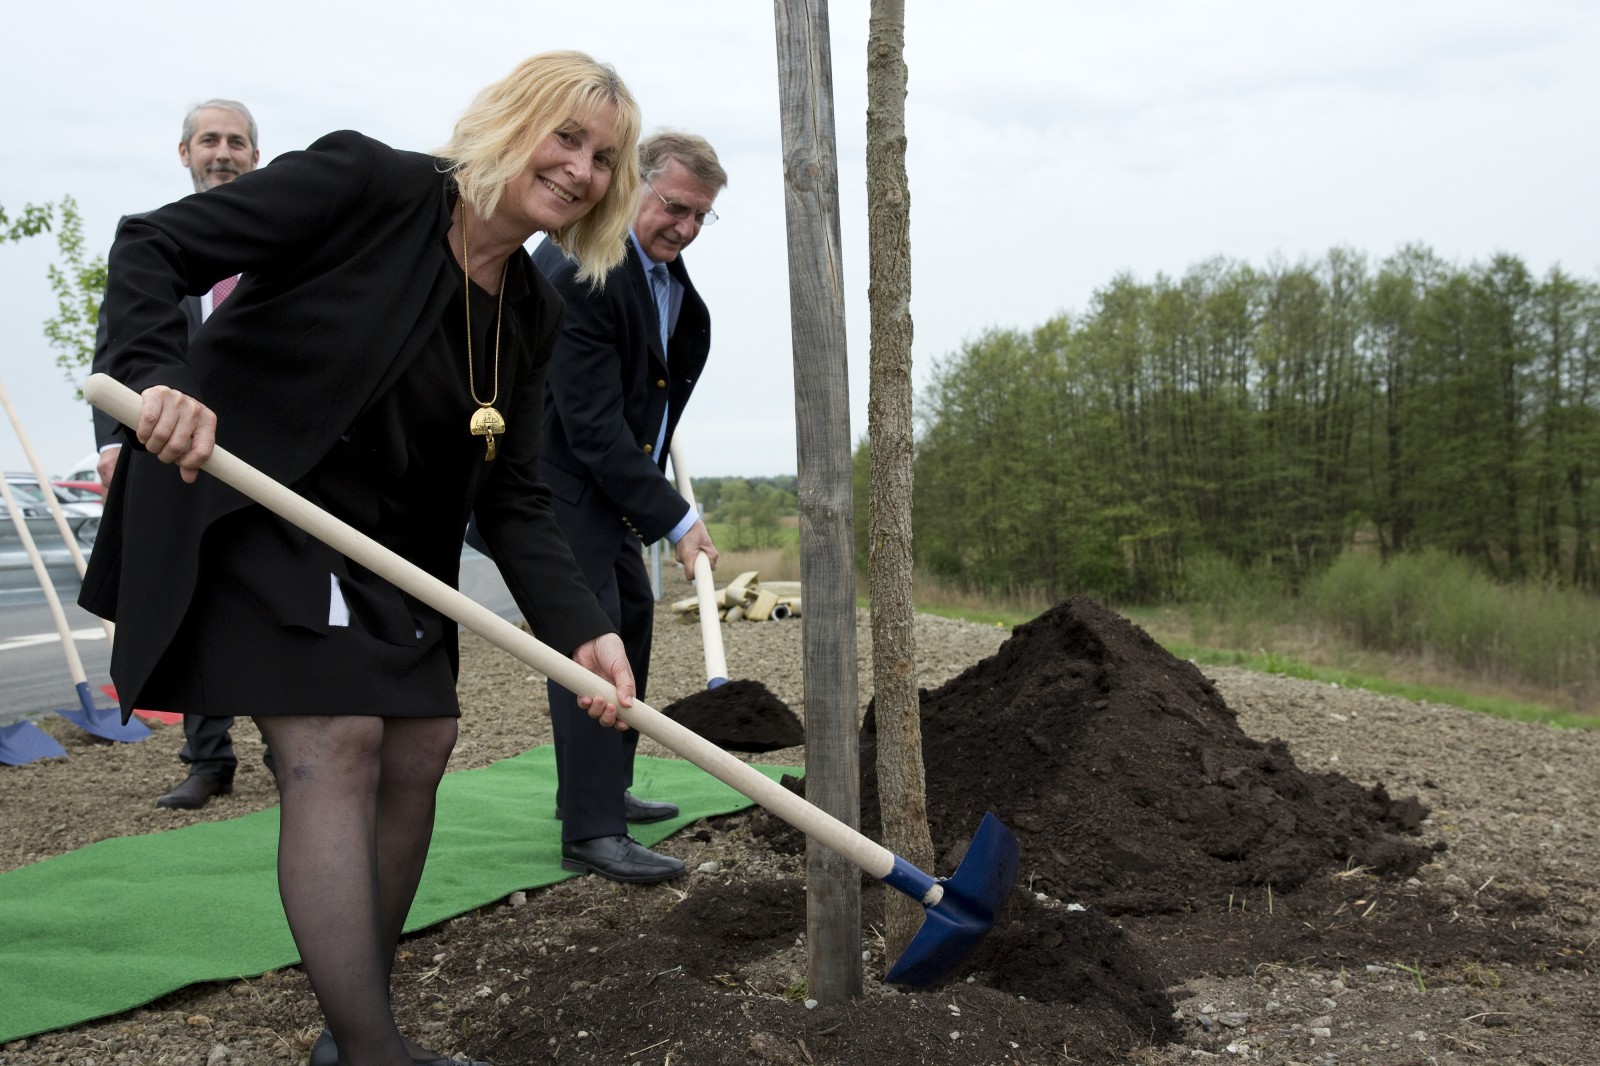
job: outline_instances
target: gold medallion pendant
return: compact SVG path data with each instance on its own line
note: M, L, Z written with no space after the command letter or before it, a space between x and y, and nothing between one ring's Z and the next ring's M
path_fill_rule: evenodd
M469 422L470 434L485 437L486 450L485 461L494 461L497 452L496 437L506 432L506 422L494 405L498 397L500 357L500 332L503 315L504 293L509 257L502 263L502 267L495 325L495 348L492 374L494 389L487 401L479 397L474 373L470 300L471 285L467 237L467 219L465 200L460 203L462 262L466 327L467 379L472 400L478 405Z
M506 425L502 415L493 406L483 405L473 413L470 422L470 431L472 435L486 437L486 450L485 461L492 461L496 455L496 436L506 433Z

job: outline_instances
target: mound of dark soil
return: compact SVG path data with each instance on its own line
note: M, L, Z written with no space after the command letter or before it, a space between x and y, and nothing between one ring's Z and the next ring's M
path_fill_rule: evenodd
M1381 786L1365 789L1338 775L1301 772L1284 744L1248 738L1212 684L1191 664L1174 658L1132 623L1085 597L1073 597L1017 630L997 653L920 698L930 826L942 873L949 871L985 811L993 810L1019 837L1022 864L1019 882L1112 915L1182 912L1228 906L1235 893L1255 889L1289 893L1315 875L1354 865L1384 877L1411 875L1432 851L1412 838L1427 811L1416 799L1392 800ZM876 836L880 822L871 712L863 735L863 832Z
M776 751L804 743L804 728L792 709L760 683L752 680L731 680L715 688L702 691L674 702L661 710L664 715L726 750L753 753Z

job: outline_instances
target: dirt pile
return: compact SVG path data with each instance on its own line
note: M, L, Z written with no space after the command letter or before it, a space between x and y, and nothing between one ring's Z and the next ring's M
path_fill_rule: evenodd
M771 752L804 744L804 726L790 707L757 681L734 679L715 688L696 692L661 709L664 715L726 750L751 753Z
M1022 627L993 655L920 698L929 816L941 872L949 872L984 811L992 810L1017 834L1022 850L1021 884L1111 915L1173 913L1228 906L1232 894L1246 889L1291 891L1318 874L1354 865L1384 877L1410 875L1434 850L1413 837L1427 811L1416 799L1392 800L1381 785L1366 790L1339 775L1303 773L1280 741L1262 743L1247 736L1214 686L1190 663L1175 658L1129 621L1082 596L1069 599ZM871 713L862 748L864 832L875 835L880 824Z

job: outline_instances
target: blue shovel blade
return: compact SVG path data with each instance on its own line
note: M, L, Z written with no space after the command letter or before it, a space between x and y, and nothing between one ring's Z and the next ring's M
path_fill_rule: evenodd
M951 877L940 882L944 891L940 902L925 908L925 921L885 977L888 982L913 987L927 987L950 975L975 949L992 928L999 911L1015 882L1019 867L1019 847L1015 836L993 813L986 813L959 867Z
M81 682L76 685L80 708L56 708L55 712L92 735L113 741L124 742L139 741L151 735L150 730L140 722L131 719L124 724L119 709L98 708L95 704L87 682Z
M44 758L65 756L66 752L58 742L43 731L33 721L24 720L0 727L0 764L20 765Z

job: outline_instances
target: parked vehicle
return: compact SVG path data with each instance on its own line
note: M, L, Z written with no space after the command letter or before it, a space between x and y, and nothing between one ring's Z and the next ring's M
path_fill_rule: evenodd
M36 479L30 475L6 474L7 485L21 510L28 530L56 589L63 599L75 598L79 578L71 552L62 537ZM43 597L32 564L4 500L0 497L0 604L38 601ZM63 498L64 490L53 490L61 502L64 516L82 554L87 556L92 549L99 526L103 504Z
M53 479L51 483L58 489L63 490L70 494L74 502L103 502L104 486L97 480L59 479Z
M99 491L103 492L105 488L101 484L98 468L99 452L91 452L76 463L72 471L65 475L62 480L76 482L88 482L100 487Z
M82 491L58 486L52 483L48 490L61 506L65 518L80 544L92 546L97 533L104 506L102 499L97 494L86 498ZM53 524L53 517L43 489L34 475L8 472L5 477L12 494L25 509L35 509Z

